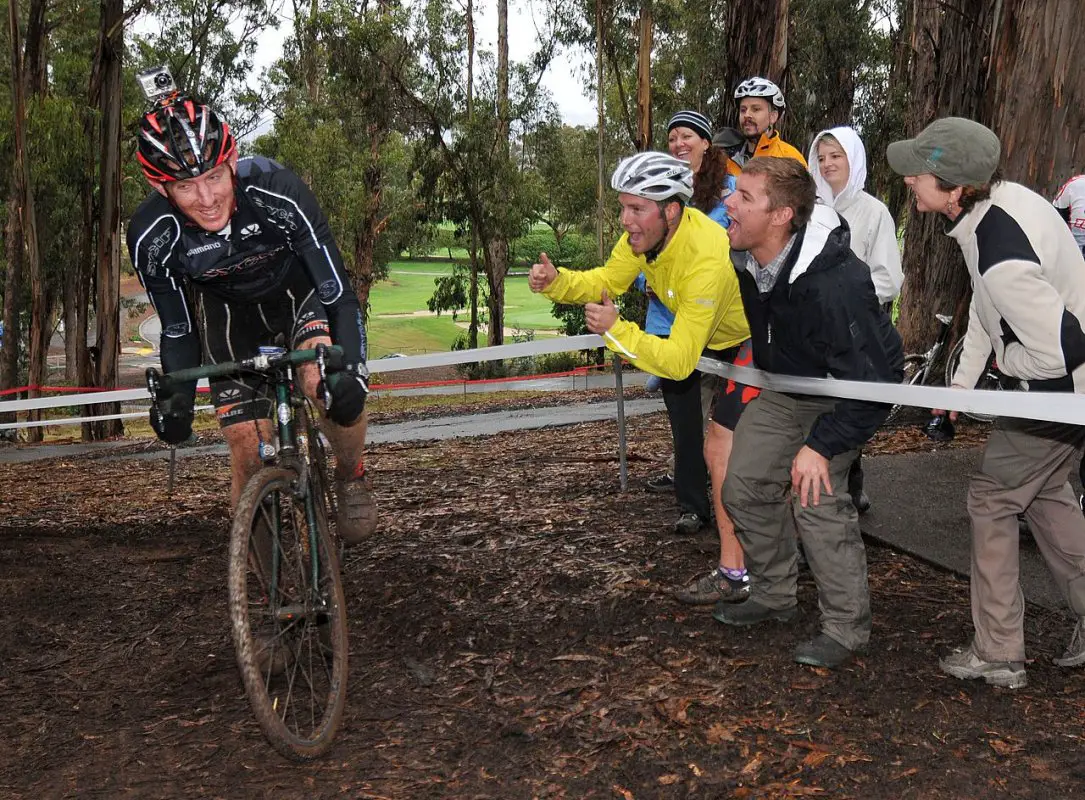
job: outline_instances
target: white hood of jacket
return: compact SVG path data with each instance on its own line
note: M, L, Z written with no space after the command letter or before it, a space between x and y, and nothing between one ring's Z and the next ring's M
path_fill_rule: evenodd
M810 171L815 181L819 200L837 211L842 211L853 203L859 195L863 192L867 175L867 161L864 144L853 128L841 126L822 131L814 139L810 148L808 162ZM818 143L826 134L830 134L839 142L847 157L850 171L848 181L842 192L834 197L833 190L822 175L818 161Z

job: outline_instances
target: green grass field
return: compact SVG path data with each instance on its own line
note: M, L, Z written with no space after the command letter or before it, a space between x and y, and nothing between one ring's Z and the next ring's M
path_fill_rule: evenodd
M390 314L407 314L427 309L427 302L433 294L435 278L452 273L451 263L417 262L400 262L391 263L389 279L375 284L370 295L371 319ZM506 280L505 293L506 327L527 330L555 330L561 324L552 316L550 300L531 292L525 276L511 276Z
M423 353L448 351L462 329L458 328L447 313L439 317L387 318L371 315L367 327L370 359L379 359L394 353L401 353L407 355L415 355Z

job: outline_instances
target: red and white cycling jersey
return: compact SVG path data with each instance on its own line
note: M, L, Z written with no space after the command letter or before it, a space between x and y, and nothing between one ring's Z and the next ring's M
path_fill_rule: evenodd
M1068 224L1073 232L1079 247L1085 248L1085 175L1079 175L1070 179L1058 192L1053 202L1056 208L1062 210L1069 210Z

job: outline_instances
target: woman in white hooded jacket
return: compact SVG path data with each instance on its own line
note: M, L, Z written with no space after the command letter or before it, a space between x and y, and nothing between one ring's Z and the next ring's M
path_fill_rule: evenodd
M846 220L851 232L851 249L869 268L878 299L883 304L889 304L898 296L903 282L903 277L895 224L886 206L864 190L867 173L865 148L856 131L849 127L836 127L822 132L813 140L809 155L809 169L815 180L819 201L831 207Z
M829 206L845 219L850 229L851 249L870 269L871 277L879 302L888 309L899 294L903 281L903 276L895 224L886 206L864 190L867 172L865 147L854 129L842 126L821 132L812 142L808 162L810 171L815 181L819 201ZM864 513L870 509L870 501L863 489L863 474L860 454L848 474L848 489L858 513Z

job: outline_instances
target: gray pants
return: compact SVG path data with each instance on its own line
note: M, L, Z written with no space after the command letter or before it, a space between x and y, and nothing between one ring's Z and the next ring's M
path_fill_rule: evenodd
M798 569L792 517L802 539L805 553L818 589L822 631L849 649L858 649L870 639L871 621L866 559L856 511L847 490L847 472L857 456L857 449L835 456L830 462L831 494L822 493L819 505L802 508L791 492L790 467L818 417L836 404L833 398L800 398L766 390L746 408L737 426L723 493L724 505L733 520L751 578L751 600L769 608L783 609L795 607Z
M989 438L978 473L973 476L969 486L968 509L972 526L971 604L975 632L974 651L987 661L1021 661L1025 659L1023 626L1024 602L1019 582L1019 535L1016 514L1024 513L1037 544L1063 597L1075 615L1085 616L1085 521L1068 479L1076 455L1085 440L1085 428L1071 425L998 418Z

